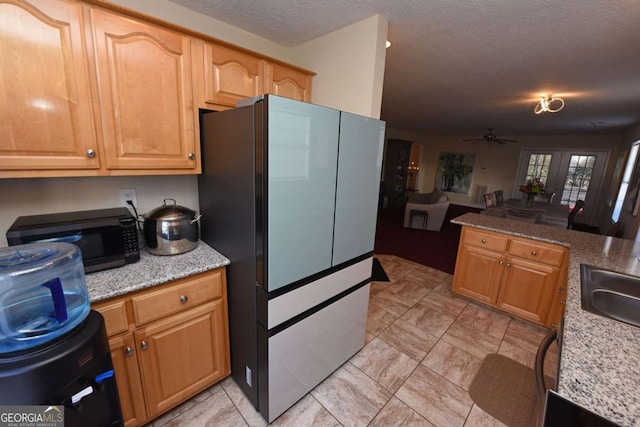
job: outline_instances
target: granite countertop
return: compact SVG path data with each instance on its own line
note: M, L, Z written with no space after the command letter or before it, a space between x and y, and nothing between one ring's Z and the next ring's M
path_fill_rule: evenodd
M640 426L640 328L590 313L581 309L580 263L584 263L626 274L640 276L640 246L631 240L620 239L525 222L469 213L453 219L453 223L562 245L570 248L570 259L568 275L567 298L561 350L558 392L588 409L624 426Z
M196 248L183 254L168 256L154 256L141 249L140 254L141 258L138 262L121 267L88 274L85 276L90 300L93 303L177 279L225 266L231 263L228 259L200 240Z

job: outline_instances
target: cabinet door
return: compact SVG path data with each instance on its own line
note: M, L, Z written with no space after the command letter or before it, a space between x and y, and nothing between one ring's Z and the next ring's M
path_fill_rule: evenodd
M0 170L95 169L99 168L95 121L93 115L83 22L82 3L52 0L10 1L0 3L0 126Z
M114 337L109 340L111 355L115 373L118 392L125 426L129 427L141 425L146 419L146 415L142 387L136 353L136 349L132 333L118 337Z
M504 268L504 261L505 257L501 254L472 246L464 245L459 252L452 285L452 290L457 293L487 304L495 304L500 286L500 282Z
M195 144L195 116L191 80L191 70L190 37L105 11L92 9L91 14L94 34L96 65L100 98L100 107L107 168L111 170L126 169L179 169L183 172L199 173L199 144Z
M496 304L501 309L524 319L543 325L546 321L561 271L557 268L516 258L507 257L504 275Z
M311 102L311 76L301 71L295 70L278 64L270 63L266 63L266 78L267 82L266 87L268 93L293 99L300 101Z
M155 322L134 334L142 373L148 416L152 417L171 408L229 374L230 368L228 349L228 325L225 300L221 299L203 305L180 314Z
M378 120L342 112L340 118L340 130L334 237L333 266L373 251L374 247L381 171L385 124Z
M204 43L204 94L206 103L235 106L237 101L241 99L253 97L264 93L264 61L251 55L212 43Z

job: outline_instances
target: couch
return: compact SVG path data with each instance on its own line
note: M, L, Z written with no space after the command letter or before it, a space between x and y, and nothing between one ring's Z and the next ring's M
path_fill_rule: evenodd
M405 208L403 227L408 228L421 229L435 231L440 231L450 203L448 197L438 189L434 189L432 193L410 193Z

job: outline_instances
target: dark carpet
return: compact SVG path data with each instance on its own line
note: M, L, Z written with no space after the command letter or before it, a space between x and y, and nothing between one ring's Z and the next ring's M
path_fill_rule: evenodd
M479 213L481 209L451 204L448 209L441 231L433 231L404 228L403 225L404 208L386 209L379 210L378 214L375 246L374 253L393 255L452 274L454 271L459 239L461 230L461 226L449 222L452 219L469 212Z
M372 276L372 281L386 281L386 282L390 281L379 260L378 259L374 257L373 259Z

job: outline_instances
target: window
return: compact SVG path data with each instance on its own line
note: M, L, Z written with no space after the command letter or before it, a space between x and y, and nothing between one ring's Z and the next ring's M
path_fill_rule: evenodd
M640 145L640 142L637 142L632 145L628 159L625 168L620 187L612 215L613 222L618 222L620 214L628 190L634 167L638 154L638 149Z
M567 173L561 197L561 204L573 205L578 200L585 200L593 172L594 166L597 156L591 155L571 155L569 162Z
M546 154L532 153L529 157L529 161L527 169L525 181L539 179L546 184L549 173L551 163L552 155L550 154Z

